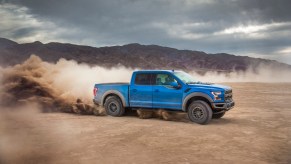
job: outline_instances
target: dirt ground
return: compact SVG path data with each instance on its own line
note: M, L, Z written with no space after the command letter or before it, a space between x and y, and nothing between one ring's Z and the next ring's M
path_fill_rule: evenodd
M204 126L188 122L170 121L165 121L157 119L141 119L131 116L116 118L108 116L99 117L93 116L85 116L63 113L38 113L33 110L27 109L13 111L2 110L0 114L0 163L139 163L254 163L291 163L291 84L285 83L278 84L256 83L228 83L233 89L236 106L221 119L217 120L212 120L210 124Z

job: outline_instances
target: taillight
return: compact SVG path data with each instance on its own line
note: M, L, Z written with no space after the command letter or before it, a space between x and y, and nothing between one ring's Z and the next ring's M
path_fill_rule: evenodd
M94 98L97 94L98 88L94 88L93 90Z

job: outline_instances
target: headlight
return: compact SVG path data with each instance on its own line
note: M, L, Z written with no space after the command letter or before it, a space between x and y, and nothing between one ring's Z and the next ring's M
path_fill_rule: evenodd
M214 97L214 100L221 100L220 94L221 95L222 94L221 91L214 91L216 92L211 92Z

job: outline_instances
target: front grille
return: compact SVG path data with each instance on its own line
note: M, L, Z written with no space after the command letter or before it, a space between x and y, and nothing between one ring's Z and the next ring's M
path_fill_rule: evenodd
M232 100L232 90L231 89L229 90L225 90L225 100L227 101L228 100Z

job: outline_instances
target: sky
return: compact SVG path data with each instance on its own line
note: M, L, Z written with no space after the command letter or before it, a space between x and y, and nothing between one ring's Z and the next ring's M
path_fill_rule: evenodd
M44 43L53 42L61 42L93 46L97 47L118 45L122 45L132 43L138 43L148 45L152 44L182 49L202 51L209 53L227 53L231 54L271 59L286 63L291 64L291 0L0 0L0 36L21 43L40 41Z

